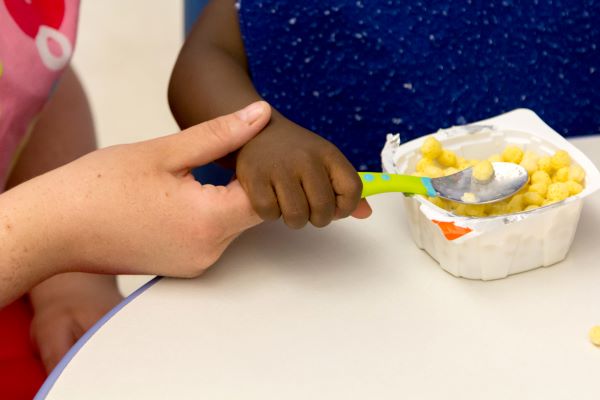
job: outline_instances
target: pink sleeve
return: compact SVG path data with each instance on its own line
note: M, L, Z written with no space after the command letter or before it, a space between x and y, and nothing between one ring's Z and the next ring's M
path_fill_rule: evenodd
M0 193L4 185L12 164L34 123L37 116L50 95L53 87L72 56L76 36L79 7L79 0L0 0Z

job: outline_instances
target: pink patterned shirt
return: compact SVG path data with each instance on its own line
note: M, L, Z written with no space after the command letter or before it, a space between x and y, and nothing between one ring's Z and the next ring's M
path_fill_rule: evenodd
M72 55L75 42L79 9L79 0L0 0L0 192L2 192L11 169L37 117Z

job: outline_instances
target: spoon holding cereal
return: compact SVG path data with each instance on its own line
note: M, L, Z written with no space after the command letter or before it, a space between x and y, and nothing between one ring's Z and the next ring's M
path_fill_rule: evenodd
M513 163L484 161L450 175L436 178L432 178L407 175L367 172L360 172L359 175L363 183L362 198L381 193L396 192L425 195L431 197L438 197L464 204L484 204L496 202L512 196L522 188L528 181L528 174L526 169L519 165Z

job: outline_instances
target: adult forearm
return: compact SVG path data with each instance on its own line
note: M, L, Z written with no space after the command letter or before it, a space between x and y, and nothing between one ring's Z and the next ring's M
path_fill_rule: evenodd
M61 231L61 225L53 222L62 218L56 218L57 210L51 210L45 205L49 194L45 193L34 194L27 186L21 186L0 195L0 307L8 303L24 293L31 287L52 275L61 272L63 265L62 258L67 255L67 241Z
M90 107L84 90L75 72L71 67L67 68L54 93L44 108L31 134L29 141L21 153L8 181L7 187L11 188L37 176L68 163L96 149L94 127ZM29 296L34 309L47 303L47 299L52 296L59 296L61 291L67 294L73 292L67 290L68 286L76 286L85 287L86 283L96 282L100 284L109 283L116 286L115 277L101 275L78 273L67 273L58 276L54 276L40 283L29 291ZM80 266L69 266L75 269Z

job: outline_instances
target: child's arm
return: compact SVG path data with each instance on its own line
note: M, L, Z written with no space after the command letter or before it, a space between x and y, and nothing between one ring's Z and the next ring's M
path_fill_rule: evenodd
M361 181L351 164L335 146L320 136L295 124L274 110L272 120L266 129L242 148L238 155L236 173L242 185L249 195L254 208L263 219L277 219L281 214L289 226L297 228L306 224L309 219L314 226L324 226L337 217L345 217L351 214L358 217L366 217L371 213L366 202L359 202L362 188ZM245 52L241 37L234 0L211 0L189 36L180 54L172 76L169 91L169 99L172 111L180 126L186 127L232 111L247 103L260 99L249 77Z

